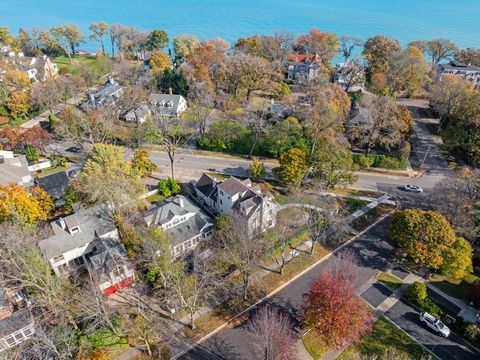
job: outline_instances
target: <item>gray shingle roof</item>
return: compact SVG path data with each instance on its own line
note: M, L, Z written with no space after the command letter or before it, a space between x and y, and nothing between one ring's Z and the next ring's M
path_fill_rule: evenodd
M0 321L0 338L3 338L19 330L28 325L33 324L33 318L28 307L23 309L19 309L13 312L11 316Z
M30 172L28 168L28 163L26 157L23 155L19 155L12 158L5 158L2 156L0 156L0 185L6 185L12 183L18 183L22 182L22 177L30 176Z
M62 227L60 219L50 223L53 231L54 235L39 242L38 245L45 257L49 259L92 242L97 237L108 233L116 229L115 225L106 216L103 207L99 205L88 209L82 209L75 213L74 218L67 217L64 222L68 221L71 226L78 224L81 232L77 232L72 235L68 231Z
M218 185L218 188L225 192L226 193L231 196L233 196L238 193L247 191L249 188L238 179L234 177L231 177Z
M57 200L63 198L65 195L65 191L69 183L69 179L65 171L61 171L53 174L38 178L35 180L36 184L46 191L53 199Z

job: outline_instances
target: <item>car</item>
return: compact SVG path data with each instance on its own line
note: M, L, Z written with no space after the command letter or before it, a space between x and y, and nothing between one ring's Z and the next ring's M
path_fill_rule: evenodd
M408 184L403 187L403 189L406 191L411 192L422 193L424 189L416 185Z
M67 148L65 151L73 153L81 153L82 151L79 147L74 146Z
M442 336L446 338L450 335L450 329L442 322L436 318L432 315L426 312L424 312L420 314L420 321L425 324L430 328L441 335Z

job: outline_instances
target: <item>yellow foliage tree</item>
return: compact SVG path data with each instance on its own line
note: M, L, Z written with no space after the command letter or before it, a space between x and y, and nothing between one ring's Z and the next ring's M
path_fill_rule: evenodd
M53 207L53 201L47 193L38 187L33 187L30 193L27 189L16 184L12 184L8 185L0 185L0 221L12 220L30 224L38 220L46 220L50 211Z
M16 91L9 95L9 98L6 100L5 105L10 112L11 116L15 118L19 117L23 117L27 114L30 109L30 104L28 95L22 91Z
M153 79L154 78L155 79L159 76L163 74L165 70L170 69L172 65L171 59L170 59L169 55L162 51L154 51L151 55L151 56L149 64L151 69Z
M285 153L281 154L279 160L280 166L276 170L279 177L287 186L294 188L298 188L301 184L307 170L306 156L305 152L298 148L292 148L291 150Z

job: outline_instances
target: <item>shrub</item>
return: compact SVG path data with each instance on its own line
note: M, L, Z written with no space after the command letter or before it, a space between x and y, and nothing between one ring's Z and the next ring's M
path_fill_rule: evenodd
M352 156L354 163L362 168L370 168L368 167L377 168L381 168L393 170L403 170L407 167L408 163L408 158L404 157L397 158L384 155L379 155L357 154L353 154Z
M425 284L418 282L416 282L410 286L407 291L406 295L407 299L408 299L418 304L418 303L427 299L427 289Z
M5 125L9 123L9 118L6 116L1 116L0 114L0 126L3 125Z
M39 160L39 156L37 151L36 148L30 145L25 145L24 148L24 152L26 157L28 161L33 162L37 161Z
M480 325L472 323L470 324L469 324L465 327L464 332L465 337L472 342L477 342L475 341L480 340Z
M1 106L0 107L0 116L4 116L7 117L9 116L9 112L8 111L5 107Z
M443 316L443 312L441 308L433 301L429 298L427 297L422 300L418 301L417 304L422 310L429 313L434 316L439 317Z
M168 197L176 194L180 192L181 188L179 184L173 179L169 177L165 180L161 180L160 179L158 192L162 195Z
M357 154L353 154L352 156L354 163L355 164L359 166L361 168L370 168L373 164L375 160L374 156L369 155Z
M58 118L55 114L50 114L48 118L49 120L49 126L52 127L53 127L55 123L57 123L59 119Z

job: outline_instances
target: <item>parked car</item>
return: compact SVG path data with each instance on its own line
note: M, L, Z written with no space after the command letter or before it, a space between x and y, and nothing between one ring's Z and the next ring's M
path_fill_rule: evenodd
M432 315L426 312L424 312L420 314L420 321L425 324L439 334L444 337L448 337L450 334L450 329L442 322L436 318Z
M408 184L403 187L403 189L406 191L411 192L422 193L424 189L416 185Z
M81 153L82 151L79 147L73 146L66 149L67 152L76 153Z

